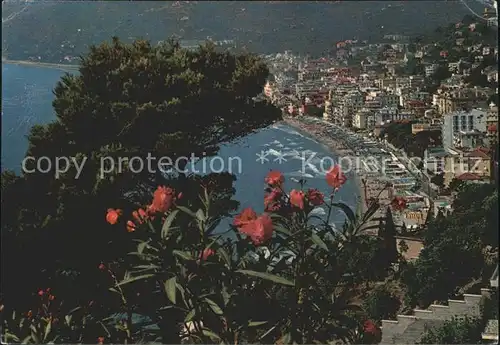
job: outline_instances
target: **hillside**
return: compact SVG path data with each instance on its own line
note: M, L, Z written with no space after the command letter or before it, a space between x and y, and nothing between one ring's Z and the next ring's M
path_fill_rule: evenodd
M414 34L426 27L435 27L460 20L469 11L459 2L442 1L310 2L132 2L102 2L78 1L68 2L38 1L34 2L8 1L2 5L2 23L3 35L2 56L15 60L34 58L49 62L61 62L64 56L77 56L86 51L89 45L108 40L115 35L125 40L144 38L157 42L173 35L186 40L203 40L210 37L216 40L231 39L253 51L267 53L290 49L302 53L319 54L328 51L337 41L356 37L361 39L374 38L390 33Z

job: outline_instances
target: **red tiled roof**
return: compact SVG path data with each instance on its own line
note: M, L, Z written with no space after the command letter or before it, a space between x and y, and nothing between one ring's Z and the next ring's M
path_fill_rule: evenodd
M483 158L487 159L490 158L489 151L490 153L489 149L480 147L471 151L466 154L467 157L476 157Z
M464 173L457 177L458 180L465 181L481 180L481 177L473 173Z

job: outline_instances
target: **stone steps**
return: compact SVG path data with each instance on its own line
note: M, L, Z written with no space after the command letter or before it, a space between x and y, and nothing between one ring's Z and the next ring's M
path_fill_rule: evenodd
M382 344L415 344L420 336L424 333L426 327L434 327L455 316L480 316L480 304L483 296L489 296L490 289L481 289L481 295L468 294L464 294L464 300L448 300L448 305L438 305L434 304L430 305L428 309L414 309L412 316L404 315L398 315L396 320L382 320Z

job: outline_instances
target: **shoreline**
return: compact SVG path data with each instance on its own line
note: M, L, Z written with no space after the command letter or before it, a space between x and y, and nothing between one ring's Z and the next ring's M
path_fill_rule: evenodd
M40 67L47 68L60 69L66 71L78 71L79 67L79 65L67 64L61 64L42 62L23 60L11 60L2 58L2 64L8 64L19 65L37 67L42 68Z
M281 122L308 136L309 136L315 140L329 151L339 157L350 156L354 156L355 154L352 150L342 145L341 140L335 140L331 138L327 138L317 131L315 130L311 131L310 128L305 128L307 125L291 117L284 117ZM353 171L352 176L359 194L359 195L356 207L356 212L365 213L367 209L365 197L361 180L361 176Z

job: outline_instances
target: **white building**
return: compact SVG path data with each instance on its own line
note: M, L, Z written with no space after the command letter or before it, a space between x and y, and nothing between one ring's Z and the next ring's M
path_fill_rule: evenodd
M425 67L425 73L426 77L429 77L433 75L434 73L438 68L439 67L438 64L430 64Z
M448 148L453 148L456 139L458 139L461 131L466 132L478 131L482 133L486 133L486 124L487 112L479 109L473 109L469 112L463 111L458 111L447 114L443 116L442 135L442 139L443 147Z

